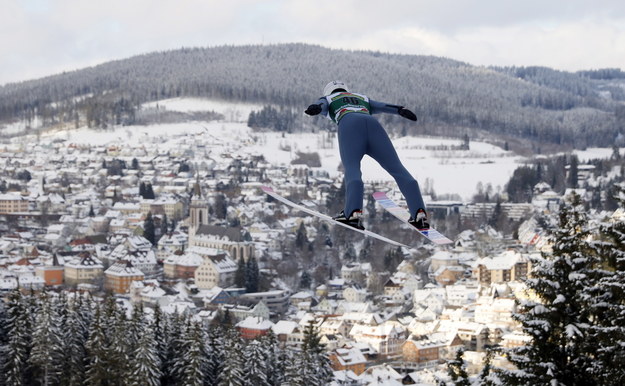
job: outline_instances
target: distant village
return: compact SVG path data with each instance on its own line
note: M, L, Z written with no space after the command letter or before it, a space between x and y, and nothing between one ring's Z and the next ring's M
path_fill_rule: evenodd
M534 213L556 212L564 199L543 182L535 187L532 203L500 205L506 216L522 223L512 239L491 229L467 230L454 237L454 245L440 248L425 244L418 259L407 249L401 262L376 291L371 284L380 277L369 262L348 261L326 281L305 289L285 283L270 267L268 260L279 263L292 256L284 253L284 239L293 238L302 224L313 232L320 221L269 200L258 187L269 182L283 196L307 196L304 204L313 208L324 206L328 185L341 185L318 170L304 164L276 167L260 157L223 154L201 161L205 144L193 136L179 136L179 153L163 153L151 142L138 147L77 145L61 140L34 146L0 145L0 182L0 297L15 291L67 291L116 296L120 304L158 307L166 313L183 313L209 324L227 315L244 339L254 339L272 331L284 346L301 346L306 325L314 323L335 371L335 384L348 385L366 384L369 379L389 379L403 384L434 383L444 361L452 359L461 347L470 373L481 371L487 346L497 345L508 348L523 345L528 340L512 317L519 299L529 296L522 281L531 272L530 255L550 251L550 241ZM441 215L452 212L464 217L488 216L497 209L495 203L432 202L428 209ZM236 285L237 272L252 259L257 261L259 274L271 285L258 293ZM239 177L237 205L224 208L226 218L216 222L215 210L219 204L215 192L232 181L234 174ZM259 220L273 213L288 213L283 220L269 224ZM580 168L579 179L592 177L592 167ZM189 160L183 149L193 149L196 158ZM505 366L505 358L493 358L498 366ZM154 241L145 236L149 222ZM619 210L606 216L624 216ZM486 243L492 247L485 250L479 246Z

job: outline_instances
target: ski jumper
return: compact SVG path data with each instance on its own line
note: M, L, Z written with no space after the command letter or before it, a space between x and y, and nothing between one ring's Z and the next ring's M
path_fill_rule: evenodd
M363 206L364 185L362 179L360 164L364 155L368 155L378 162L395 180L400 190L406 199L411 216L415 216L418 209L425 209L424 202L417 182L402 164L390 139L383 127L371 114L384 113L398 114L399 106L376 102L361 94L346 92L337 92L328 96L320 98L318 103L321 107L321 112L338 125L338 136L340 157L345 170L345 181L346 193L344 210L345 216L349 216L355 210L361 210Z

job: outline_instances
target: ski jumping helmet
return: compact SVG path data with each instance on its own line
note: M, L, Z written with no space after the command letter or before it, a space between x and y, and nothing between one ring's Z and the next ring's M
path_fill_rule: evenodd
M323 95L325 96L330 95L336 91L338 90L342 90L348 92L348 88L344 82L335 80L336 81L332 81L325 86L323 91Z

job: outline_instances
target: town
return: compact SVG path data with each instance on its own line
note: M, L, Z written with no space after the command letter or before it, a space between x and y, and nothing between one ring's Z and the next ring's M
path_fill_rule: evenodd
M517 300L528 296L523 282L531 271L531 256L551 251L549 238L534 213L556 213L566 196L555 193L547 183L536 184L531 203L468 203L458 200L431 200L428 206L437 220L453 215L460 219L490 218L497 209L520 225L513 233L503 234L490 227L462 230L451 236L455 243L448 247L434 247L390 219L387 235L403 234L402 239L416 248L399 250L332 226L268 199L258 187L269 183L281 194L320 211L339 189L342 181L305 162L274 166L259 154L241 153L234 148L215 155L214 148L221 139L204 132L174 134L166 140L175 142L175 151L159 148L159 139L124 144L85 145L59 137L27 144L13 140L0 146L0 296L6 297L17 289L24 293L53 292L88 293L96 297L111 296L128 310L138 305L148 308L158 307L167 314L184 314L209 325L229 318L242 338L251 340L273 332L282 346L296 348L304 342L306 326L313 324L328 355L337 385L360 385L375 379L407 384L436 384L447 360L452 360L461 347L470 375L482 371L488 346L519 347L529 340L512 316L517 310ZM379 182L375 188L391 192L398 201L403 200L391 182ZM579 181L593 177L593 166L579 167ZM621 220L625 213L618 210L604 215ZM383 209L372 206L367 209L381 219ZM506 366L505 357L492 359L499 366Z

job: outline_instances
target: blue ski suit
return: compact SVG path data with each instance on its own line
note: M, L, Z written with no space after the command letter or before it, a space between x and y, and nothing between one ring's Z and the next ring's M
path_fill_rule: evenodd
M368 155L378 162L395 180L400 190L406 199L411 216L415 217L418 209L425 209L425 205L417 182L402 164L390 139L383 127L371 114L384 113L399 114L403 107L370 100L365 95L348 92L337 92L328 96L320 98L317 103L321 108L320 112L338 124L338 136L340 156L345 170L345 183L346 191L344 211L345 215L349 217L354 210L361 210L363 206L364 185L362 179L360 164L364 155Z

